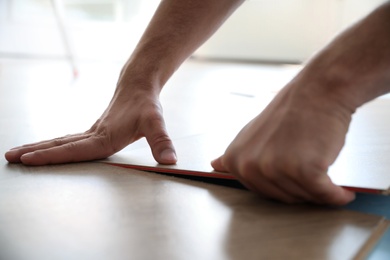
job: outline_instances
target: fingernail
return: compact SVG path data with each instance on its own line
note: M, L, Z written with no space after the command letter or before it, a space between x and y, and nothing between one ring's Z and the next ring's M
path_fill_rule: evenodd
M165 149L167 150L163 150L160 155L161 160L166 161L164 162L174 163L178 160L177 159L175 152L171 149Z
M32 159L34 155L32 151L31 153L27 153L21 156L21 158L20 158L22 162L27 163Z

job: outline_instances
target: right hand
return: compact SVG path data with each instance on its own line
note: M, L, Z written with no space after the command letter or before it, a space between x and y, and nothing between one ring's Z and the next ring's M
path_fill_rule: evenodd
M55 164L87 161L105 158L119 151L128 145L143 137L146 137L156 161L162 164L174 164L177 160L173 144L166 130L165 123L163 118L162 109L158 96L154 88L145 88L136 81L127 76L125 81L122 75L113 98L108 107L102 115L90 129L83 133L69 135L53 139L25 145L18 147L12 149L5 154L6 159L11 163L22 163L26 165L40 165Z
M327 96L324 90L320 96L311 91L314 84L304 76L299 80L295 80L283 89L267 107L264 111L247 124L240 132L228 147L223 155L212 162L213 168L218 171L231 173L249 189L266 197L274 199L287 203L297 203L308 202L320 204L341 205L347 204L354 199L354 193L334 184L327 173L329 167L335 160L344 144L345 138L351 119L352 112L336 102L332 95ZM307 75L316 74L312 69Z

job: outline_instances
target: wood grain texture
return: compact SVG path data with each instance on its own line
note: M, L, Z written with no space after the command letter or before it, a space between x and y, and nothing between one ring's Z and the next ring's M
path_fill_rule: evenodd
M0 209L1 259L114 259L229 259L285 259L350 259L360 251L376 232L382 221L381 217L322 207L306 206L290 206L262 199L250 192L220 186L120 168L94 163L31 168L15 165L4 165L1 170L0 195Z
M362 249L369 249L374 245L383 222L382 217L333 208L304 205L287 205L263 199L248 191L202 182L111 166L95 162L39 167L27 167L17 164L9 164L1 157L0 162L0 259L20 260L73 259L93 260L108 259L154 259L185 260L211 259L350 259L360 254ZM101 66L81 65L81 77L75 85L66 85L67 76L60 71L67 65L56 61L39 62L29 61L0 61L0 151L4 152L11 147L27 142L54 137L61 134L81 130L88 125L103 108L108 90L104 89L110 80L95 80L94 75L116 75L112 65ZM189 63L171 84L176 92L164 94L165 103L177 93L175 86L184 86L190 73L199 81L201 92L215 84L200 84L201 80L213 75L213 67L218 74L235 67ZM166 118L175 138L204 132L208 126L181 125L171 115L181 116L179 112L169 108L172 114ZM185 87L182 95L197 96ZM141 143L127 149L144 147Z
M389 231L390 224L390 220L384 220L378 225L376 230L372 232L371 238L367 241L363 247L361 247L359 251L354 258L357 259L366 259L370 256L370 259L376 259L371 257L370 253L372 252L372 248L376 246L379 240L383 237L385 233ZM385 255L382 256L386 257Z

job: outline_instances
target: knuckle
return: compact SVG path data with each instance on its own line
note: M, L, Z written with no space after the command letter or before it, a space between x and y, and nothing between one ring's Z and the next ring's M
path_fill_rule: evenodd
M67 143L65 146L64 144L64 148L70 152L75 151L73 150L77 150L78 146L79 145L75 142L71 142Z
M169 137L166 133L161 133L157 134L153 136L151 141L152 145L171 144L169 143L171 143L171 139Z
M284 170L285 164L280 164L281 160L277 160L274 156L269 155L267 156L263 156L259 163L260 165L261 173L265 179L272 181L274 181L278 179L280 172L284 172Z
M298 180L302 180L302 181L311 183L315 185L320 183L324 175L327 171L327 167L323 167L325 165L319 162L313 161L308 163L303 163L299 168L298 166L297 176Z
M147 127L152 127L156 125L164 125L164 121L162 116L159 112L155 111L149 111L144 115L145 117L144 119L147 123Z
M67 151L68 157L69 155L68 160L71 162L76 162L77 160L74 155L74 151L77 150L78 146L76 142L70 142L68 143L63 146Z
M254 161L248 158L244 158L240 163L238 169L239 175L240 175L242 179L249 181L253 180L254 178L258 178L261 173L257 170L257 163ZM234 163L234 160L232 159L229 161Z
M143 118L143 121L150 122L154 122L156 121L163 122L162 109L161 105L159 103L151 102L148 106L144 108L142 113L141 118Z
M56 146L60 146L64 144L65 143L64 141L64 137L58 137L60 138L56 138L52 140L55 147Z
M316 178L322 175L323 175L324 171L325 173L327 169L323 164L318 162L317 162L314 161L303 164L300 168L302 170L300 170L302 177L312 177Z
M275 165L274 160L273 160L269 158L264 158L260 163L261 166L260 166L263 176L268 179L273 179L275 175Z

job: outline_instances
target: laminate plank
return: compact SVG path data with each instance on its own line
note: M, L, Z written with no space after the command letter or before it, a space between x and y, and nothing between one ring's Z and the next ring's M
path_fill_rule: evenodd
M349 259L360 256L372 248L384 229L384 217L333 208L305 205L288 205L264 199L253 193L244 190L136 170L110 166L99 162L92 162L52 166L28 167L17 164L9 164L1 157L0 162L0 259L22 260L69 259L213 259ZM120 65L80 64L81 74L77 82L70 82L66 62L48 61L0 60L0 151L4 152L13 146L83 130L96 118L109 100ZM174 140L205 133L211 128L214 116L225 111L215 108L216 114L210 113L209 106L215 105L215 95L225 96L229 99L240 99L243 104L254 105L244 96L231 94L240 75L245 75L249 82L261 83L259 78L279 71L283 73L284 67L269 68L229 64L213 64L189 61L169 84L171 88L162 95L167 123ZM174 106L169 106L168 101L180 98L176 104L190 104L194 110L180 111ZM215 84L214 79L226 74L230 75L222 85ZM210 95L200 104L195 103L194 96L202 97L206 93ZM146 147L142 142L126 148L130 150ZM247 93L254 93L254 100L258 95L257 89L248 87ZM241 72L235 76L227 72L235 69ZM226 125L214 120L221 129L226 129ZM189 74L196 80L188 83ZM96 74L103 75L99 80ZM200 121L195 120L195 114Z
M329 171L329 175L334 183L356 191L382 194L386 195L390 194L390 162L387 157L390 152L390 123L383 119L390 117L390 99L386 97L376 100L362 107L354 116L347 138L346 144L338 158ZM235 179L232 175L214 171L210 164L211 161L221 155L234 136L231 129L236 133L238 128L236 122L241 126L241 120L235 121L233 117L224 123L226 130L215 131L173 140L178 153L178 163L174 165L161 165L156 163L148 147L143 147L133 150L121 152L102 161L115 165L150 171L178 174L199 176L207 178L214 178ZM241 107L239 102L230 99L231 106ZM244 109L241 114L246 114Z

